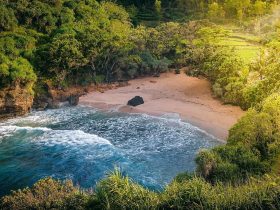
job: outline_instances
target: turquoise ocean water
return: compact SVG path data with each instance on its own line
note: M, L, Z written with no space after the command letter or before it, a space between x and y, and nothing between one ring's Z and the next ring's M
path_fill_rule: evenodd
M13 119L0 123L0 196L8 193L9 191L31 185L41 178L48 176L60 179L72 179L74 183L85 188L94 187L97 182L117 167L126 175L130 176L133 180L153 190L160 190L173 179L176 174L186 171L193 171L195 167L194 159L197 152L203 148L209 148L219 144L218 140L188 123L182 122L176 114L167 114L161 117L154 117L143 114L128 114L111 111L104 112L88 107L77 106L79 107L64 107L60 109L34 112L26 116Z

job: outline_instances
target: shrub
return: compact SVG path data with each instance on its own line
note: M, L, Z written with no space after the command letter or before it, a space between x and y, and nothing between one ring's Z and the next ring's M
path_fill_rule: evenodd
M173 181L180 182L182 182L192 179L195 174L194 173L185 172L177 174Z
M254 151L258 151L260 154L262 159L272 160L279 152L279 144L280 140L279 135L280 131L279 122L279 116L280 112L279 107L280 102L280 97L277 93L267 98L260 106L258 110L254 109L249 110L245 116L239 120L237 124L233 126L229 133L229 138L228 140L229 144L235 144L240 141L244 146L250 147Z
M265 176L259 179L250 178L246 183L233 185L220 183L210 184L202 178L192 175L187 177L186 179L176 180L169 184L163 192L156 193L145 189L132 181L127 177L122 177L119 171L115 171L105 179L100 182L97 186L96 192L91 192L83 193L73 186L70 181L62 182L47 178L39 181L30 189L28 188L14 192L10 195L2 198L0 208L4 210L7 209L64 209L71 209L75 210L90 209L100 210L105 209L139 209L143 210L150 209L191 209L189 210L204 209L214 210L221 209L280 209L280 179L276 176ZM225 163L223 168L228 168Z
M21 57L18 58L13 60L9 60L7 57L0 53L0 76L1 74L0 81L0 86L7 86L17 84L21 85L23 87L27 87L31 86L31 88L33 84L37 79L37 77L33 70L33 66L31 65L29 61Z
M17 20L14 14L14 12L13 10L6 7L5 7L3 2L1 2L0 9L0 32L3 31L7 30L11 30L15 28L17 24Z
M81 193L78 188L74 187L72 182L68 180L64 182L58 181L50 178L46 178L41 180L34 184L32 188L26 188L22 190L13 191L11 195L5 196L1 199L1 209L5 209L9 210L11 209L15 210L40 209L84 209L86 201L86 196Z
M182 182L174 182L169 185L163 193L162 196L162 201L160 205L160 209L206 209L210 206L208 203L209 199L206 198L210 195L211 195L211 185L205 181L203 179L194 177L194 178L188 181Z
M207 209L211 210L222 209L280 209L280 185L279 178L266 176L265 178L259 180L251 179L247 184L237 185L238 186L218 184L211 185L202 179L195 177L193 179L183 182L174 182L168 186L162 196L162 201L159 209Z
M269 166L266 162L261 160L260 155L254 153L250 148L243 145L237 145L226 145L220 146L215 148L210 151L204 150L199 153L196 158L197 168L197 174L201 176L212 183L221 182L226 182L237 183L246 181L250 176L264 175L263 174L269 171Z
M209 177L211 174L213 170L217 165L217 156L211 151L205 150L201 150L203 151L200 151L195 160L197 166L196 170L198 174L205 178Z
M19 82L22 84L26 84L30 82L34 82L33 83L36 81L37 77L33 70L33 66L25 59L23 58L19 58L13 61L12 62L10 68L10 79L11 77L12 81Z
M90 206L94 209L98 208L103 209L110 209L114 210L123 209L154 209L158 205L159 199L157 194L146 189L139 185L134 183L127 177L122 177L121 173L116 170L107 178L103 180L97 185L96 192L96 197L92 197L97 201L93 202L95 206Z

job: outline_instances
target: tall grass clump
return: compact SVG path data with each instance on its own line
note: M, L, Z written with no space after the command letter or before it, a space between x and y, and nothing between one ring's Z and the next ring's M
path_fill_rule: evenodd
M110 210L131 209L137 210L146 209L155 209L158 205L159 201L159 197L157 193L152 192L133 182L129 177L123 177L119 170L115 170L113 173L99 183L96 188L96 194L92 198L91 204L89 206L95 209L106 209Z
M205 209L209 210L238 209L242 210L261 209L280 209L280 178L276 176L270 176L266 175L259 179L249 178L247 182L242 184L225 184L221 182L211 184L201 177L194 175L180 176L180 179L176 179L172 182L161 192L153 192L138 185L127 177L122 176L119 171L115 171L99 183L94 192L82 192L70 182L61 182L49 178L38 181L33 187L14 192L10 195L3 197L1 201L1 209L10 209L14 210L25 209L42 209L46 210L50 209L65 210L63 209L80 210L84 209L95 210L159 210L186 209L190 210Z
M194 177L193 179L182 182L172 182L167 188L165 192L163 192L162 199L159 209L207 209L211 210L224 209L280 209L280 181L278 177L271 177L267 176L260 180L250 179L248 183L238 186L226 185L219 183L212 185L208 183L202 178Z
M49 178L41 179L30 188L26 188L21 190L13 191L10 195L4 196L1 200L0 209L7 210L13 210L48 209L85 209L85 205L88 198L86 194L81 192L78 188L73 185L72 181L68 180L64 181L60 181Z

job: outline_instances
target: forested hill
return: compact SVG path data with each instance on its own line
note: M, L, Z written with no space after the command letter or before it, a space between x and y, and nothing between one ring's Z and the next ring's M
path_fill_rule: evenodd
M153 38L147 34L145 27L133 29L129 16L124 8L110 2L99 2L92 0L74 1L76 0L60 1L31 0L27 1L7 1L1 0L0 11L0 72L1 76L0 81L1 98L0 103L0 116L12 113L22 114L29 110L32 104L33 94L47 95L46 91L49 87L60 89L75 85L86 85L92 83L106 82L130 78L143 74L152 74L167 68L168 62L161 56L162 52L157 50L157 46L151 44L148 50L145 46L152 42L145 37L158 40L155 33Z
M237 20L247 28L254 28L255 22L250 21L272 12L276 5L276 1L220 1L216 2L176 0L172 1L117 1L121 6L111 2L100 2L93 0L23 0L19 1L13 0L9 1L1 0L0 11L0 90L1 95L0 102L0 116L26 113L31 108L35 94L36 106L40 108L49 107L47 95L51 95L49 89L61 89L77 85L87 85L91 83L109 82L119 80L125 80L143 75L157 74L167 69L171 65L185 65L190 62L191 58L187 58L193 49L188 49L192 44L196 31L203 26L212 24L204 22L186 23L164 23L165 21L176 20L207 18L214 21L218 18L222 20ZM147 28L138 24L142 24L157 26L153 28ZM272 27L268 23L265 27Z

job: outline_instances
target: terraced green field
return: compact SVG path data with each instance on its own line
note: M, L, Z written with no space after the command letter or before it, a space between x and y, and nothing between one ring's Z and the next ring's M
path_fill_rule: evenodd
M260 44L260 40L257 36L249 34L238 32L233 32L235 31L231 32L229 36L223 39L220 44L223 45L227 46L231 46L235 48L240 56L242 58L246 61L244 62L250 62L258 56L260 50L263 46Z

